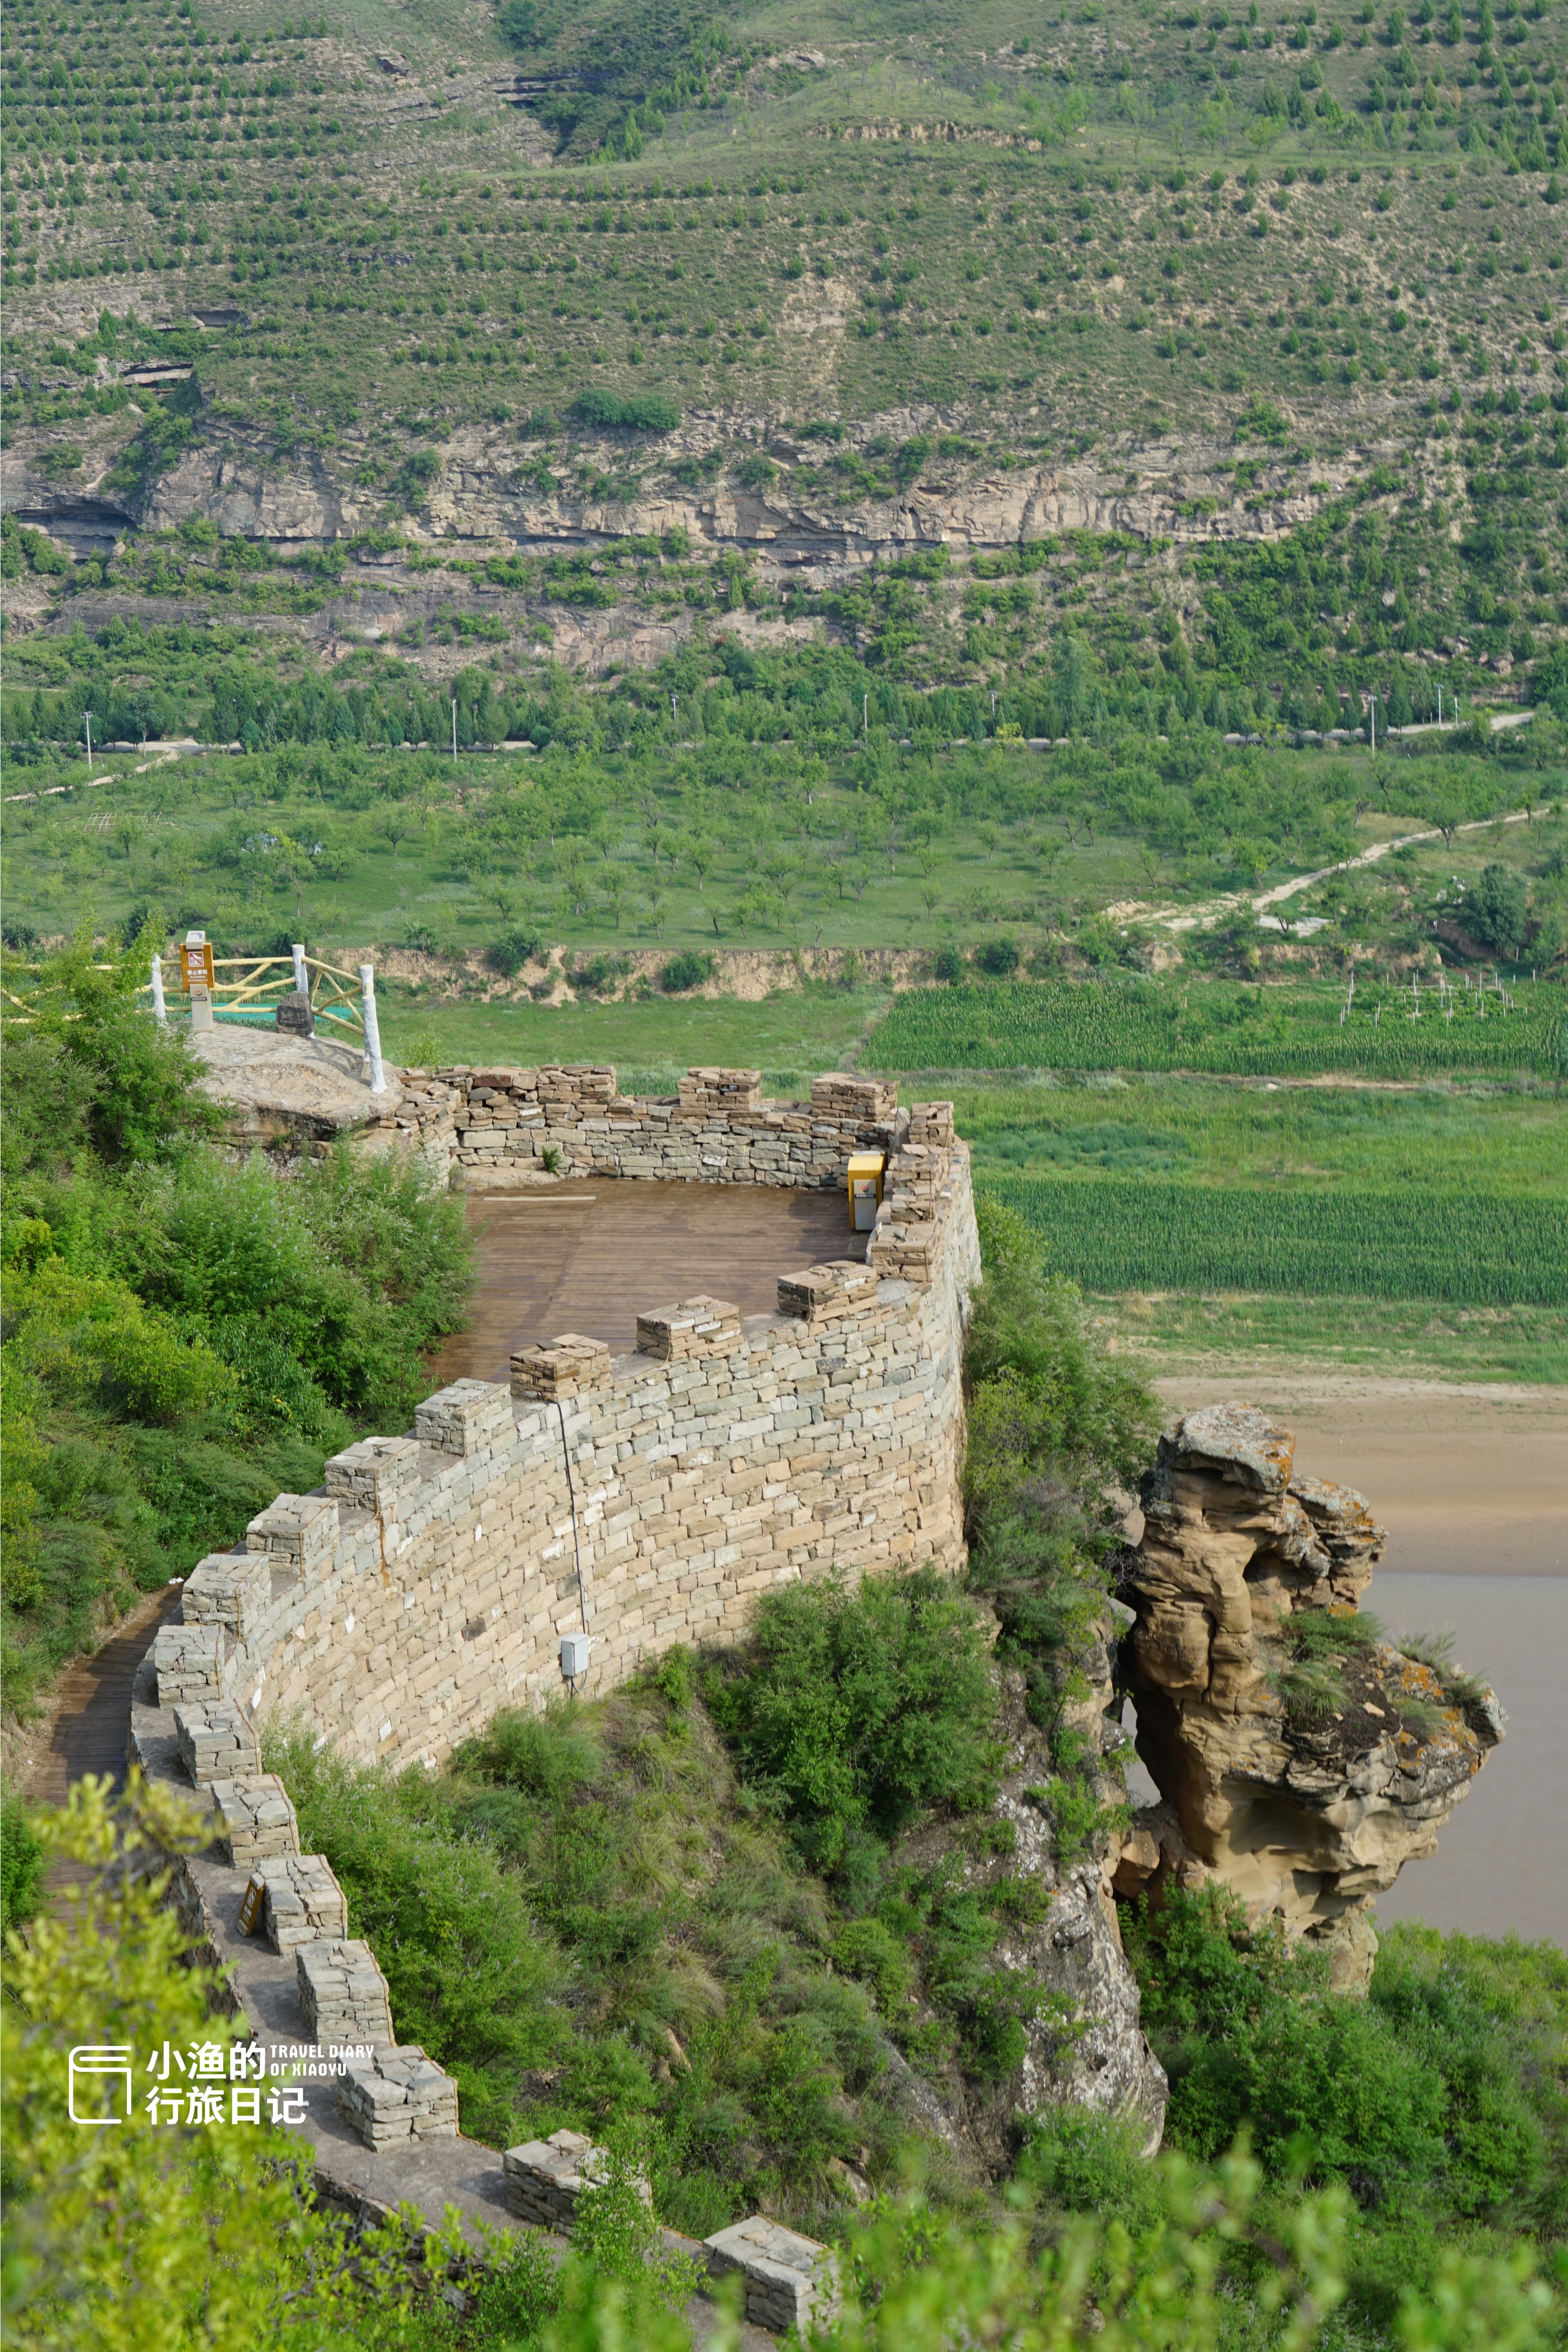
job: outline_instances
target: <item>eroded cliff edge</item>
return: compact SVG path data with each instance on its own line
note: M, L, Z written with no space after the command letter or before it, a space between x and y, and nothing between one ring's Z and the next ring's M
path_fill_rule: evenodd
M1349 1488L1294 1473L1294 1436L1254 1407L1224 1403L1186 1415L1161 1438L1156 1463L1143 1480L1144 1536L1124 1561L1119 1593L1135 1615L1121 1650L1121 1679L1137 1707L1137 1748L1164 1801L1136 1816L1115 1869L1122 1894L1221 1881L1239 1894L1255 1923L1277 1917L1291 1939L1308 1938L1329 1950L1333 1981L1347 1990L1366 1987L1377 1946L1367 1907L1407 1863L1433 1853L1442 1827L1504 1731L1506 1718L1490 1687L1394 1648L1358 1607L1385 1539L1363 1497Z

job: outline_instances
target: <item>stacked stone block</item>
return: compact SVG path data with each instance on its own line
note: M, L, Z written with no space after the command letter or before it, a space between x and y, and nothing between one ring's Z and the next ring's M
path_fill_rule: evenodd
M756 1111L761 1108L761 1074L759 1070L705 1066L690 1068L677 1082L679 1106L683 1114L746 1111Z
M263 1929L273 1949L283 1954L308 1943L345 1940L349 1928L346 1897L325 1856L286 1853L258 1861L255 1869L263 1887Z
M182 1594L181 1615L186 1625L214 1624L223 1626L235 1649L248 1642L258 1626L271 1594L270 1564L267 1556L256 1549L211 1555L201 1560L187 1579Z
M804 2337L813 2326L830 2322L842 2305L838 2260L831 2249L759 2215L721 2230L704 2241L710 2276L717 2280L738 2271L743 2282L745 2318L751 2324L781 2335L794 2328Z
M458 2086L416 2044L376 2051L371 2058L350 2060L337 2084L336 2103L346 2124L361 2143L376 2153L436 2138L458 2136Z
M701 1294L693 1298L636 1318L636 1350L664 1362L727 1353L741 1338L741 1321L738 1308L731 1303Z
M910 1144L925 1144L946 1148L951 1147L955 1139L954 1108L950 1100L911 1106L906 1139Z
M337 1500L312 1495L304 1496L284 1494L247 1525L246 1549L266 1559L270 1568L287 1570L302 1581L330 1557L339 1531L339 1507Z
M568 2235L574 2224L578 2200L584 2189L603 2176L607 2155L580 2134L561 2128L546 2140L530 2142L507 2151L502 2163L507 2209L519 2218ZM639 2179L636 2190L643 2202L652 2206L651 2189L646 2180Z
M175 1738L182 1762L193 1783L199 1786L259 1774L262 1766L256 1731L240 1706L230 1701L209 1699L174 1706Z
M549 1402L569 1401L609 1386L612 1376L608 1345L588 1336L568 1333L545 1345L516 1352L510 1359L510 1396Z
M437 1392L416 1409L416 1433L419 1444L439 1453L467 1458L509 1438L513 1427L510 1391L503 1385L464 1379Z
M412 1490L418 1482L420 1472L420 1446L417 1439L373 1437L361 1441L328 1461L324 1474L328 1494L348 1507L396 1517L399 1498Z
M843 1073L828 1073L812 1079L810 1104L814 1116L829 1118L841 1124L851 1120L862 1125L874 1125L893 1121L897 1107L897 1083L852 1076Z
M840 1322L874 1304L878 1295L878 1273L861 1262L850 1260L826 1263L779 1276L777 1286L779 1313L814 1325Z
M160 1626L153 1647L160 1706L166 1706L223 1697L227 1647L225 1628L219 1623L186 1623L175 1622Z
M264 1773L214 1780L211 1786L219 1835L234 1868L249 1873L260 1864L298 1853L298 1830L295 1809L279 1775Z
M360 2042L390 2046L394 2042L387 1984L369 1944L360 1940L332 1939L305 1943L296 1949L297 1988L308 2034L321 2045Z

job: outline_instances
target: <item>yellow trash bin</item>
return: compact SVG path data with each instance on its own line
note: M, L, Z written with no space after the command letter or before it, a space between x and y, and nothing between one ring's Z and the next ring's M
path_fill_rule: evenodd
M848 1188L852 1226L854 1232L869 1232L874 1228L877 1208L882 1197L885 1155L881 1152L862 1152L852 1155L848 1163Z

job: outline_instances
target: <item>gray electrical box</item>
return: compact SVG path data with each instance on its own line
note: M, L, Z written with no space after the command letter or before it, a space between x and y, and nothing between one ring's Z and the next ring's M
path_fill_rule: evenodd
M592 1639L586 1633L562 1635L560 1643L560 1671L564 1678L574 1680L587 1672Z

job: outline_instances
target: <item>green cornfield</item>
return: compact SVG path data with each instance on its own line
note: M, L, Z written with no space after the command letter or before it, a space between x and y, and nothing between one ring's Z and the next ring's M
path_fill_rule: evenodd
M1520 983L1510 1011L1492 992L1449 992L1450 1019L1429 985L1414 1000L1408 991L1362 984L1348 1012L1343 985L1256 985L1220 982L1127 979L921 986L903 992L871 1034L861 1066L880 1070L1128 1069L1265 1076L1334 1072L1395 1078L1448 1073L1523 1072L1568 1078L1568 1020L1561 985Z
M1568 1306L1568 1202L1488 1192L1239 1187L1226 1189L1134 1177L1103 1176L1085 1179L1020 1178L985 1183L984 1189L1014 1206L1042 1234L1047 1265L1099 1292L1192 1289L1433 1300L1476 1307Z

